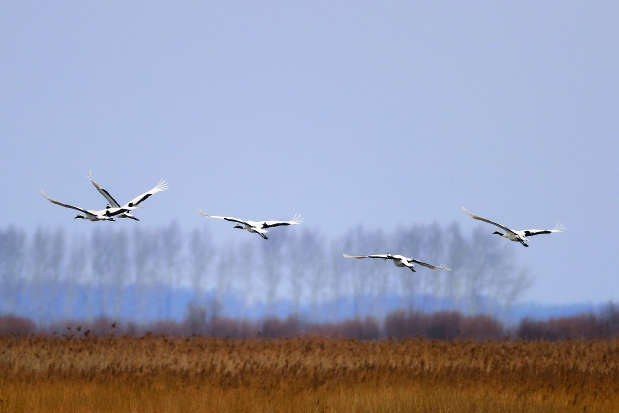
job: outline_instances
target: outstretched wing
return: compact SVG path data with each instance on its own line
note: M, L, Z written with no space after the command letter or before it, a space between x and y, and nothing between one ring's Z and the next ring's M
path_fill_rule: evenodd
M345 253L343 253L343 255L345 258L358 259L368 258L370 257L366 255L360 256L354 256L348 255Z
M451 270L451 268L450 268L444 264L438 265L434 265L415 259L409 259L409 261L411 261L415 263L432 269L436 269Z
M384 259L393 258L386 254L383 254L367 255L357 256L353 256L343 253L343 256L346 258L356 259L371 258L380 258Z
M368 258L383 259L394 259L394 256L390 254L371 254L373 255L368 255Z
M290 225L299 224L303 222L303 220L299 214L295 214L295 215L291 220L287 221L263 221L262 224L262 228L267 228L279 226L285 226Z
M463 207L461 208L470 216L475 219L483 221L491 224L501 228L504 230L515 234L515 231L501 224L482 217L471 213L468 211Z
M148 191L136 197L130 201L125 205L128 207L135 207L148 198L154 194L158 192L163 191L168 189L168 185L165 180L161 180L155 187Z
M67 204L57 201L49 197L45 194L43 190L41 190L41 194L49 201L54 204L79 211L85 214L93 216L93 214L86 210L82 208Z
M90 180L98 191L103 195L111 206L116 208L120 208L120 204L114 199L108 191L104 189L95 181L94 180L91 175L91 174L90 170L88 176Z
M533 229L524 230L525 236L531 236L543 234L547 234L557 232L562 232L567 229L562 223L558 223L554 228L549 230Z
M232 217L219 216L215 216L207 214L199 208L199 213L204 216L212 218L222 219L228 221L240 223L249 225L247 221L240 219Z

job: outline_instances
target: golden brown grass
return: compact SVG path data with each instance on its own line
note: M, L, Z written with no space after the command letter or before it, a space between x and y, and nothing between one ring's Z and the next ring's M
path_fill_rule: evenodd
M86 338L56 338L52 337L0 338L0 412L372 412L619 412L619 340L540 342L511 341L493 342L416 340L368 342L338 339L306 338L264 340L258 339L173 338L156 336L115 338L93 336Z

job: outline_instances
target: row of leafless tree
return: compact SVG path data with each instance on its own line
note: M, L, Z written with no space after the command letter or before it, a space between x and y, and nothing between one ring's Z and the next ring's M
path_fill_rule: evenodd
M321 313L324 303L346 298L355 317L385 317L393 308L385 305L386 301L397 299L396 308L425 311L450 310L470 315L481 313L495 314L508 308L528 287L529 280L524 269L517 264L513 244L500 242L481 228L464 235L458 224L442 225L413 225L388 232L381 230L368 230L360 226L335 239L328 239L320 231L306 227L272 231L268 241L244 232L234 233L234 241L216 243L205 226L186 233L175 223L159 228L122 228L94 224L84 233L67 235L64 230L39 228L32 235L12 226L0 230L0 313L22 314L41 322L52 308L64 318L75 318L79 307L90 317L105 316L126 320L139 315L152 314L151 319L178 318L172 310L184 299L183 308L190 302L208 309L212 318L231 314L225 298L234 295L249 309L256 304L264 305L266 316L283 316L277 312L278 303L287 302L288 314L305 314L304 319L311 319L314 313L335 320L338 315ZM447 263L453 271L433 271L422 267L415 273L380 260L348 261L341 256L343 252L350 254L398 253L434 263ZM190 297L175 295L182 288L192 292Z

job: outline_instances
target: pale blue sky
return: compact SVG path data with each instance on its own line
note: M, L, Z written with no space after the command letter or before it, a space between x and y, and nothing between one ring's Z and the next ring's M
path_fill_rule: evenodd
M334 238L361 222L367 229L422 223L459 223L465 232L481 224L465 215L461 207L518 229L551 227L560 221L568 225L567 233L532 238L528 249L512 244L535 281L524 299L548 303L619 301L619 253L615 238L619 230L617 185L619 144L619 3L613 2L340 2L42 2L0 1L0 140L3 211L0 226L14 225L30 231L39 226L66 228L67 232L89 230L98 225L160 226L176 220L186 229L208 224L216 239L230 236L230 225L198 216L197 210L252 219L287 219L300 212L308 225ZM86 178L88 171L122 203L167 178L171 189L150 199L138 214L141 222L93 223L76 220L68 210L49 204L38 194L41 189L55 199L89 208L102 208L105 204Z

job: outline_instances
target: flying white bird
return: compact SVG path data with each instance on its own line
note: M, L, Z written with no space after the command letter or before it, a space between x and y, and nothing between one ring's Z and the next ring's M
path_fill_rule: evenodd
M82 212L84 215L78 214L74 219L86 219L92 221L114 221L114 217L127 212L133 208L108 208L101 210L87 210L80 207L75 206L63 203L50 198L41 189L41 193L46 199L55 204Z
M90 171L88 177L95 187L106 199L111 207L130 209L134 209L138 207L140 203L144 201L149 197L158 192L168 189L168 185L166 181L162 180L152 189L134 198L126 204L122 206L113 198L109 192L101 187L92 177L91 173ZM123 212L116 217L121 218L130 218L138 221L140 220L129 212Z
M523 246L528 247L528 241L527 237L536 235L553 233L556 232L562 232L567 228L562 224L558 224L552 229L547 230L539 229L513 230L503 225L482 217L472 214L463 207L461 208L470 216L475 219L489 223L503 229L505 233L496 230L493 234L496 234L516 242L520 242Z
M343 256L346 258L356 259L373 258L378 258L386 260L391 259L395 266L400 267L408 267L411 271L416 272L414 268L414 264L418 264L427 267L431 269L437 269L450 270L452 269L443 264L438 266L426 263L419 260L413 258L409 258L401 255L383 254L369 255L355 256L351 256L344 253Z
M244 229L252 233L257 233L265 239L269 239L266 235L268 228L279 226L285 226L303 223L303 219L297 213L290 221L277 221L273 220L269 221L253 221L240 219L231 217L215 216L207 214L200 209L199 213L204 216L239 223L232 228Z

